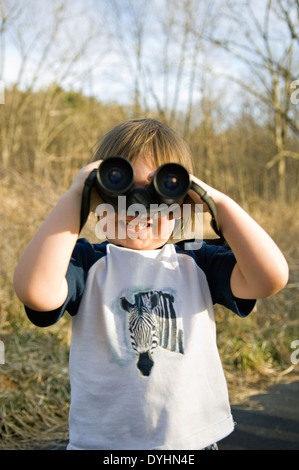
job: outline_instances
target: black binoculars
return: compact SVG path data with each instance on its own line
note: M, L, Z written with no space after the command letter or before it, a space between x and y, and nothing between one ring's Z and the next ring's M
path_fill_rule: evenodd
M98 169L92 171L87 179L83 190L81 212L81 221L80 232L83 227L88 217L90 208L90 191L94 186L104 202L110 204L117 209L119 196L126 196L126 209L133 204L142 204L148 213L152 204L165 204L169 206L175 203L181 205L189 190L192 189L198 193L203 201L206 203L212 216L212 226L214 230L218 235L222 236L216 221L216 208L214 202L208 193L196 183L191 180L189 173L185 167L176 163L167 163L159 167L154 174L150 184L146 187L134 188L134 168L130 161L121 156L113 156L104 160L101 164Z

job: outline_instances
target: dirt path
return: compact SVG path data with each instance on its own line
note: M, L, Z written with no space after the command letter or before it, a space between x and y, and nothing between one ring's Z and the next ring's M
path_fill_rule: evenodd
M265 393L254 395L246 399L240 404L232 406L232 410L234 419L237 424L234 432L229 436L218 444L219 450L299 450L299 380L297 379L289 383L282 383L270 386Z

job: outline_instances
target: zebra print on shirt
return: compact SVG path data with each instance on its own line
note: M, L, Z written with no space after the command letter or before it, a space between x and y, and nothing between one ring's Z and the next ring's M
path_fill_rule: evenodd
M174 304L174 299L173 295L159 291L149 291L147 292L140 292L134 295L135 303L131 304L124 296L119 300L122 308L129 313L128 325L130 336L131 344L138 357L137 366L142 375L149 376L154 363L152 356L155 349L159 346L165 349L183 354L183 331L177 327L177 319L173 304Z

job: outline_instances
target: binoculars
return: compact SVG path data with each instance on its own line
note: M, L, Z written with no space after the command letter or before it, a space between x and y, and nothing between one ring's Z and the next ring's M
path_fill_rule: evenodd
M105 203L108 203L117 209L119 196L126 196L126 209L133 204L142 204L149 213L151 204L165 204L169 206L175 203L182 204L187 194L190 189L196 191L207 205L212 216L211 224L215 232L221 237L223 237L217 225L216 218L216 207L213 200L209 194L197 184L191 180L189 173L185 167L176 163L167 163L159 167L154 174L151 183L146 187L134 188L134 168L130 161L120 156L111 156L103 161L98 169L92 171L85 182L82 196L80 232L83 227L88 217L90 208L90 193L92 188L95 187L98 193Z

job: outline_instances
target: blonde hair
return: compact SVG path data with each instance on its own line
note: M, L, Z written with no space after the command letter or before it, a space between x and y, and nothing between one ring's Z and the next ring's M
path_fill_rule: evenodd
M119 155L133 162L140 157L151 159L156 167L169 162L179 163L185 167L190 173L193 173L193 162L189 148L184 140L171 128L166 124L150 118L144 119L134 119L121 122L113 128L100 140L96 151L94 155L94 161L99 160L104 160L112 156Z

